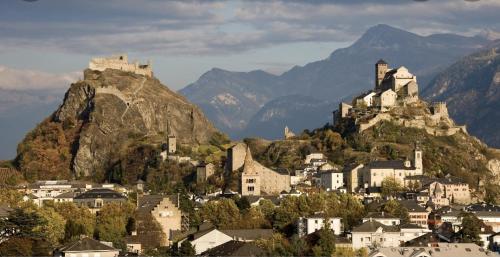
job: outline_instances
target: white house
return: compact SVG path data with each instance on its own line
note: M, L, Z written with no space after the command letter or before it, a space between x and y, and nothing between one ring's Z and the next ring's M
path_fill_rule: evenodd
M410 247L384 247L378 248L369 253L368 257L447 257L470 256L480 257L483 256L498 256L498 254L486 251L477 245L473 243L440 243L436 246Z
M415 225L395 226L387 226L374 220L365 222L351 231L353 249L376 247L396 247L403 243L411 240L429 232L431 232L431 230L419 227Z
M306 155L305 159L304 164L310 164L313 159L324 159L324 157L323 153L312 153L307 155Z
M297 223L298 232L299 236L304 236L315 232L325 227L327 224L325 224L325 220L327 220L323 215L319 214L308 217L304 217L300 218ZM341 218L337 217L330 217L327 222L330 229L334 232L335 235L340 235L342 231Z
M197 255L202 253L209 249L213 248L220 245L233 240L232 237L220 231L215 228L210 228L212 229L204 230L200 231L194 234L189 238L191 243L195 249Z
M320 173L320 181L321 187L325 188L328 191L336 190L344 186L343 174L341 171L337 171L329 170L331 171L327 171Z

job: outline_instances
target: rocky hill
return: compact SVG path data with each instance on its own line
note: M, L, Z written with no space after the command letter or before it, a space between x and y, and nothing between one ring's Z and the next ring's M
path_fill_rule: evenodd
M141 145L161 145L169 134L176 136L178 145L194 145L207 143L217 131L197 107L163 85L158 79L117 70L107 69L103 71L84 70L84 79L73 84L66 93L62 105L49 117L32 130L19 145L16 163L28 179L48 179L92 176L95 180L104 179L110 168L130 151L141 151Z
M500 42L498 42L491 47L463 58L438 75L430 84L430 86L423 92L425 97L432 101L447 101L450 114L457 122L466 124L470 133L481 139L491 146L500 147L500 112L498 111L500 107Z
M275 76L261 71L245 72L233 72L214 69L204 74L199 80L179 91L193 102L199 105L218 128L236 138L241 135L260 135L260 131L250 130L264 126L264 124L249 124L250 120L258 122L259 118L251 119L266 103L278 97L290 95L302 95L329 101L334 105L342 99L350 97L371 87L373 83L373 66L375 61L382 58L395 66L404 65L416 74L420 84L423 88L439 71L443 70L461 57L471 53L487 45L490 41L482 37L467 37L450 34L436 34L428 36L419 35L386 25L378 25L371 28L354 43L349 47L336 50L326 59L310 63L304 66L297 66L279 76ZM289 112L302 107L300 102L288 101ZM311 110L303 109L303 111L313 115L316 110L312 108ZM331 110L324 109L324 114L316 117L327 116ZM296 123L309 124L305 120ZM270 133L265 136L271 138ZM287 124L279 124L283 127Z
M382 120L361 132L357 130L336 128L326 126L310 132L305 132L292 139L273 141L267 141L259 139L245 139L251 148L255 158L269 167L280 167L292 170L302 167L305 155L314 152L323 152L335 165L363 164L377 160L403 160L410 157L416 142L423 151L424 175L442 177L448 174L461 178L471 185L479 199L489 198L500 199L500 151L489 147L476 138L458 129L454 134L437 136L429 132L427 127L434 127L439 128L444 125L454 124L453 120L446 118L440 124L428 125L421 127L417 124L413 126L397 122L397 117L404 117L408 120L412 120L416 116L423 116L425 120L432 120L426 102L420 102L416 108L402 108L401 110L388 113L395 119Z

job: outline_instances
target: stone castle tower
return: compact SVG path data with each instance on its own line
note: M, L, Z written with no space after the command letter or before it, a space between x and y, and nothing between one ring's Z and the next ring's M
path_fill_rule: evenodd
M385 76L385 75L388 70L388 65L384 60L380 59L375 65L375 88L376 90L380 88L381 83Z

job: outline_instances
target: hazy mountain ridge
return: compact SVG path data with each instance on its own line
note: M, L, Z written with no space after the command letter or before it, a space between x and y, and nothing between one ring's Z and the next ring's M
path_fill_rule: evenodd
M477 52L461 59L437 76L423 93L430 101L443 101L447 102L450 115L459 122L467 124L469 132L478 137L490 145L496 147L500 147L500 112L497 111L500 107L500 42L496 42L491 48Z
M203 109L207 116L220 129L234 137L242 135L264 135L269 139L271 134L276 135L276 131L267 132L258 130L251 131L265 126L250 122L258 122L258 118L252 118L261 108L270 109L264 105L278 97L289 95L303 95L331 102L334 107L340 100L361 92L373 87L373 66L377 59L383 58L393 67L404 65L413 73L417 75L421 90L439 72L463 56L471 53L491 42L483 37L467 37L450 34L438 34L427 36L422 36L386 25L378 25L371 28L349 47L335 50L328 58L301 66L296 66L279 76L259 72L233 72L216 69L205 73L199 80L179 91L185 96ZM239 100L234 104L228 104L210 101L215 97L226 93ZM244 96L249 92L255 92L252 105L247 102L248 97ZM332 110L324 109L324 114L319 116L329 115ZM296 109L293 102L289 102L290 110ZM261 77L269 77L269 79L258 79ZM288 124L281 124L282 128ZM310 122L297 122L304 124Z

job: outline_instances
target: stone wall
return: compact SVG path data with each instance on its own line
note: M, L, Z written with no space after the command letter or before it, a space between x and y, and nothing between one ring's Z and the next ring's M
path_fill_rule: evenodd
M132 63L128 63L128 59L127 55L117 55L119 56L114 56L102 58L93 58L89 63L89 69L100 71L104 71L106 69L113 69L126 71L145 76L152 77L152 68L150 63L146 64L140 64L137 62Z

